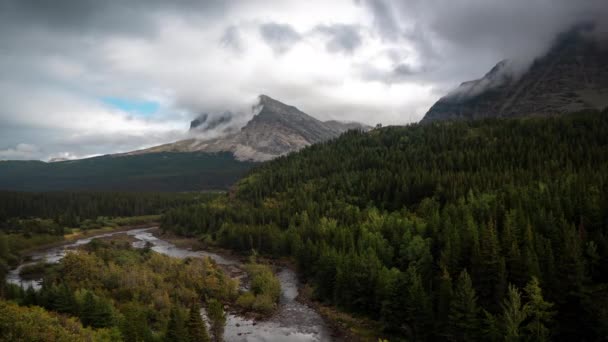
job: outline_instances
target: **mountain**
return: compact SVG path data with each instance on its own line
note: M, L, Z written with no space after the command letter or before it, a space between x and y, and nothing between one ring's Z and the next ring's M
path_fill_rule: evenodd
M500 62L480 79L462 83L458 88L442 98L431 107L421 122L461 119L477 119L487 117L546 116L591 109L600 110L608 106L608 46L591 36L592 26L587 25L578 27L559 36L547 54L535 60L526 72L519 76L513 69L515 64L507 60Z
M95 190L110 191L194 191L227 189L253 167L256 163L237 161L230 153L207 153L194 152L190 153L156 153L128 156L109 155L84 159L47 163L39 161L0 161L0 190L35 191Z
M355 129L361 129L366 130L368 127L358 123L347 123L336 121L323 122L303 112L297 108L283 103L264 95L260 95L258 104L254 108L254 117L242 127L239 131L227 134L217 138L209 139L192 138L143 150L128 153L129 155L162 152L231 152L237 160L246 161L264 161L299 150L304 147L317 143L326 141L336 137L348 130ZM191 132L195 133L200 132L200 128L216 127L228 121L229 113L210 123L207 115L202 116L191 122Z

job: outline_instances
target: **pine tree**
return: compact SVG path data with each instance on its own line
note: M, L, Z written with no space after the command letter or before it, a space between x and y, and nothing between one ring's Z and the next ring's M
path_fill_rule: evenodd
M525 304L524 309L530 318L529 322L525 325L524 329L529 339L533 341L548 341L550 338L550 332L549 327L555 314L552 310L553 304L544 300L542 295L542 291L537 278L534 276L524 289L528 302Z
M506 342L512 342L519 341L521 337L520 325L523 323L527 316L521 301L521 293L514 285L510 284L508 288L507 294L501 306L503 311L501 319L504 330L504 334Z
M73 292L67 287L68 286L64 284L58 288L57 297L55 303L55 309L57 312L69 314L77 314L77 305L74 296Z
M496 312L504 291L504 283L506 278L505 273L505 261L503 256L501 258L499 242L494 224L490 223L482 232L481 237L480 256L479 263L475 268L475 278L480 294L479 298L483 307L487 308L492 312Z
M182 314L177 304L174 304L171 309L164 340L167 342L188 342L189 340L188 335Z
M441 266L442 272L441 277L439 280L439 288L437 302L437 315L436 326L435 330L439 332L442 336L446 336L448 333L447 329L450 306L450 303L452 299L452 280L445 266Z
M0 232L0 259L8 260L10 253L7 236L2 232Z
M410 266L407 271L408 281L409 285L407 290L408 300L407 313L408 311L408 320L411 324L414 332L414 336L416 340L424 340L430 331L430 327L432 324L432 312L430 299L423 287L421 278L415 266Z
M457 341L469 341L477 339L480 327L479 312L479 308L477 304L477 297L472 285L471 279L466 270L463 270L459 276L453 294L451 303L448 323L450 334L450 339Z
M96 297L91 291L87 291L84 297L80 315L81 320L84 326L91 326L97 328L111 327L114 323L112 304L105 299Z
M188 336L190 342L209 342L210 339L205 322L202 319L200 312L200 306L195 302L190 309L189 318L187 324Z
M223 339L224 328L226 321L226 316L223 307L222 303L214 299L210 299L207 308L208 316L211 322L211 330L213 334L213 340L216 342L221 342Z
M90 326L94 323L95 319L95 315L96 305L94 296L91 291L87 291L84 297L81 309L80 318L82 323L85 327Z
M148 326L148 322L147 315L144 309L135 303L129 303L122 309L123 317L120 326L122 337L125 342L130 342L153 341L153 336Z

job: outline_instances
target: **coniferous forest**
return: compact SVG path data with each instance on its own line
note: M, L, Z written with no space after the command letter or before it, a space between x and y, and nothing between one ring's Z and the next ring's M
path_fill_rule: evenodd
M594 341L608 337L608 111L546 118L494 119L470 122L448 122L375 129L366 133L353 130L330 142L316 145L257 167L229 193L210 202L174 208L164 214L161 228L185 235L204 237L228 248L294 258L303 279L313 287L315 298L345 311L379 320L385 333L397 340L423 340Z

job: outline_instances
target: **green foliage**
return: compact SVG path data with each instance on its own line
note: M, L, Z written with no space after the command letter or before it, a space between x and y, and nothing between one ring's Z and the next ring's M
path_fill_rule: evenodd
M509 285L506 296L502 305L503 313L501 318L504 326L504 335L505 341L512 342L521 340L522 335L520 329L521 325L527 317L527 313L523 306L520 292L514 285Z
M449 314L450 339L456 341L466 341L475 340L479 337L480 323L480 310L477 304L477 296L472 284L469 274L464 269L459 276L453 294Z
M226 321L226 314L223 307L222 303L215 299L210 299L207 304L207 312L210 322L212 335L215 342L219 342L223 341L223 337L224 329Z
M0 299L0 340L5 341L72 341L76 342L85 341L115 341L120 340L120 334L114 329L104 329L94 330L85 328L75 319L62 317L50 313L39 307L20 307L13 303L5 301Z
M245 266L245 268L250 278L251 290L243 293L237 299L236 304L245 309L252 310L265 314L271 314L276 308L280 297L281 291L280 282L269 266L257 263L253 257L252 261Z
M525 294L528 301L524 306L524 310L530 319L524 328L525 331L531 341L547 341L550 337L550 332L549 327L551 326L553 318L555 314L552 310L554 305L543 298L542 291L537 278L533 277L524 289Z
M177 305L174 305L171 310L168 323L164 341L169 342L189 342L189 338L188 333L186 329L185 321L182 313Z
M48 163L37 161L0 161L0 189L22 191L79 191L84 190L109 191L192 191L226 189L253 167L256 163L237 161L231 153L208 153L194 152L190 153L165 152L126 156L104 156L64 162Z
M187 320L184 313L186 307L198 308L192 305L204 297L217 302L223 314L222 301L233 301L237 294L237 282L225 275L211 259L176 259L152 251L132 248L128 242L94 240L81 249L67 254L56 267L47 270L42 287L38 292L31 289L24 291L11 290L11 297L23 305L37 305L51 311L77 317L85 327L98 328L107 328L115 332L120 331L123 341L156 341L160 336L171 341L190 341L190 331L198 336L205 333L200 324L191 314ZM224 327L218 315L213 318Z
M190 308L188 321L187 322L187 328L189 340L191 342L209 342L210 340L206 325L202 319L200 311L202 311L198 303L194 302Z
M380 318L387 331L412 339L464 338L464 333L475 335L485 329L502 332L503 301L509 294L507 283L522 289L532 277L536 277L548 302L554 303L549 335L569 340L598 340L604 330L608 301L608 263L602 263L608 256L608 111L547 118L495 119L467 122L446 122L375 129L369 132L349 132L330 142L316 145L261 165L240 181L233 192L208 203L186 206L167 211L162 217L162 228L179 234L203 236L225 247L243 251L255 250L268 255L293 257L303 277L311 284L317 299L352 312ZM466 315L471 332L449 332L448 326L450 313ZM465 292L459 276L465 268L474 287ZM528 319L519 326L520 334L527 336L526 328Z

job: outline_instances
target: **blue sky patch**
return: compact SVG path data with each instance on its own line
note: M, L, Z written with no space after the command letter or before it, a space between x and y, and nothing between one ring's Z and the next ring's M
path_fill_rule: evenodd
M111 106L124 111L145 116L148 116L157 112L160 106L157 102L152 101L140 100L136 100L120 98L111 97L107 97L102 99L104 103Z

